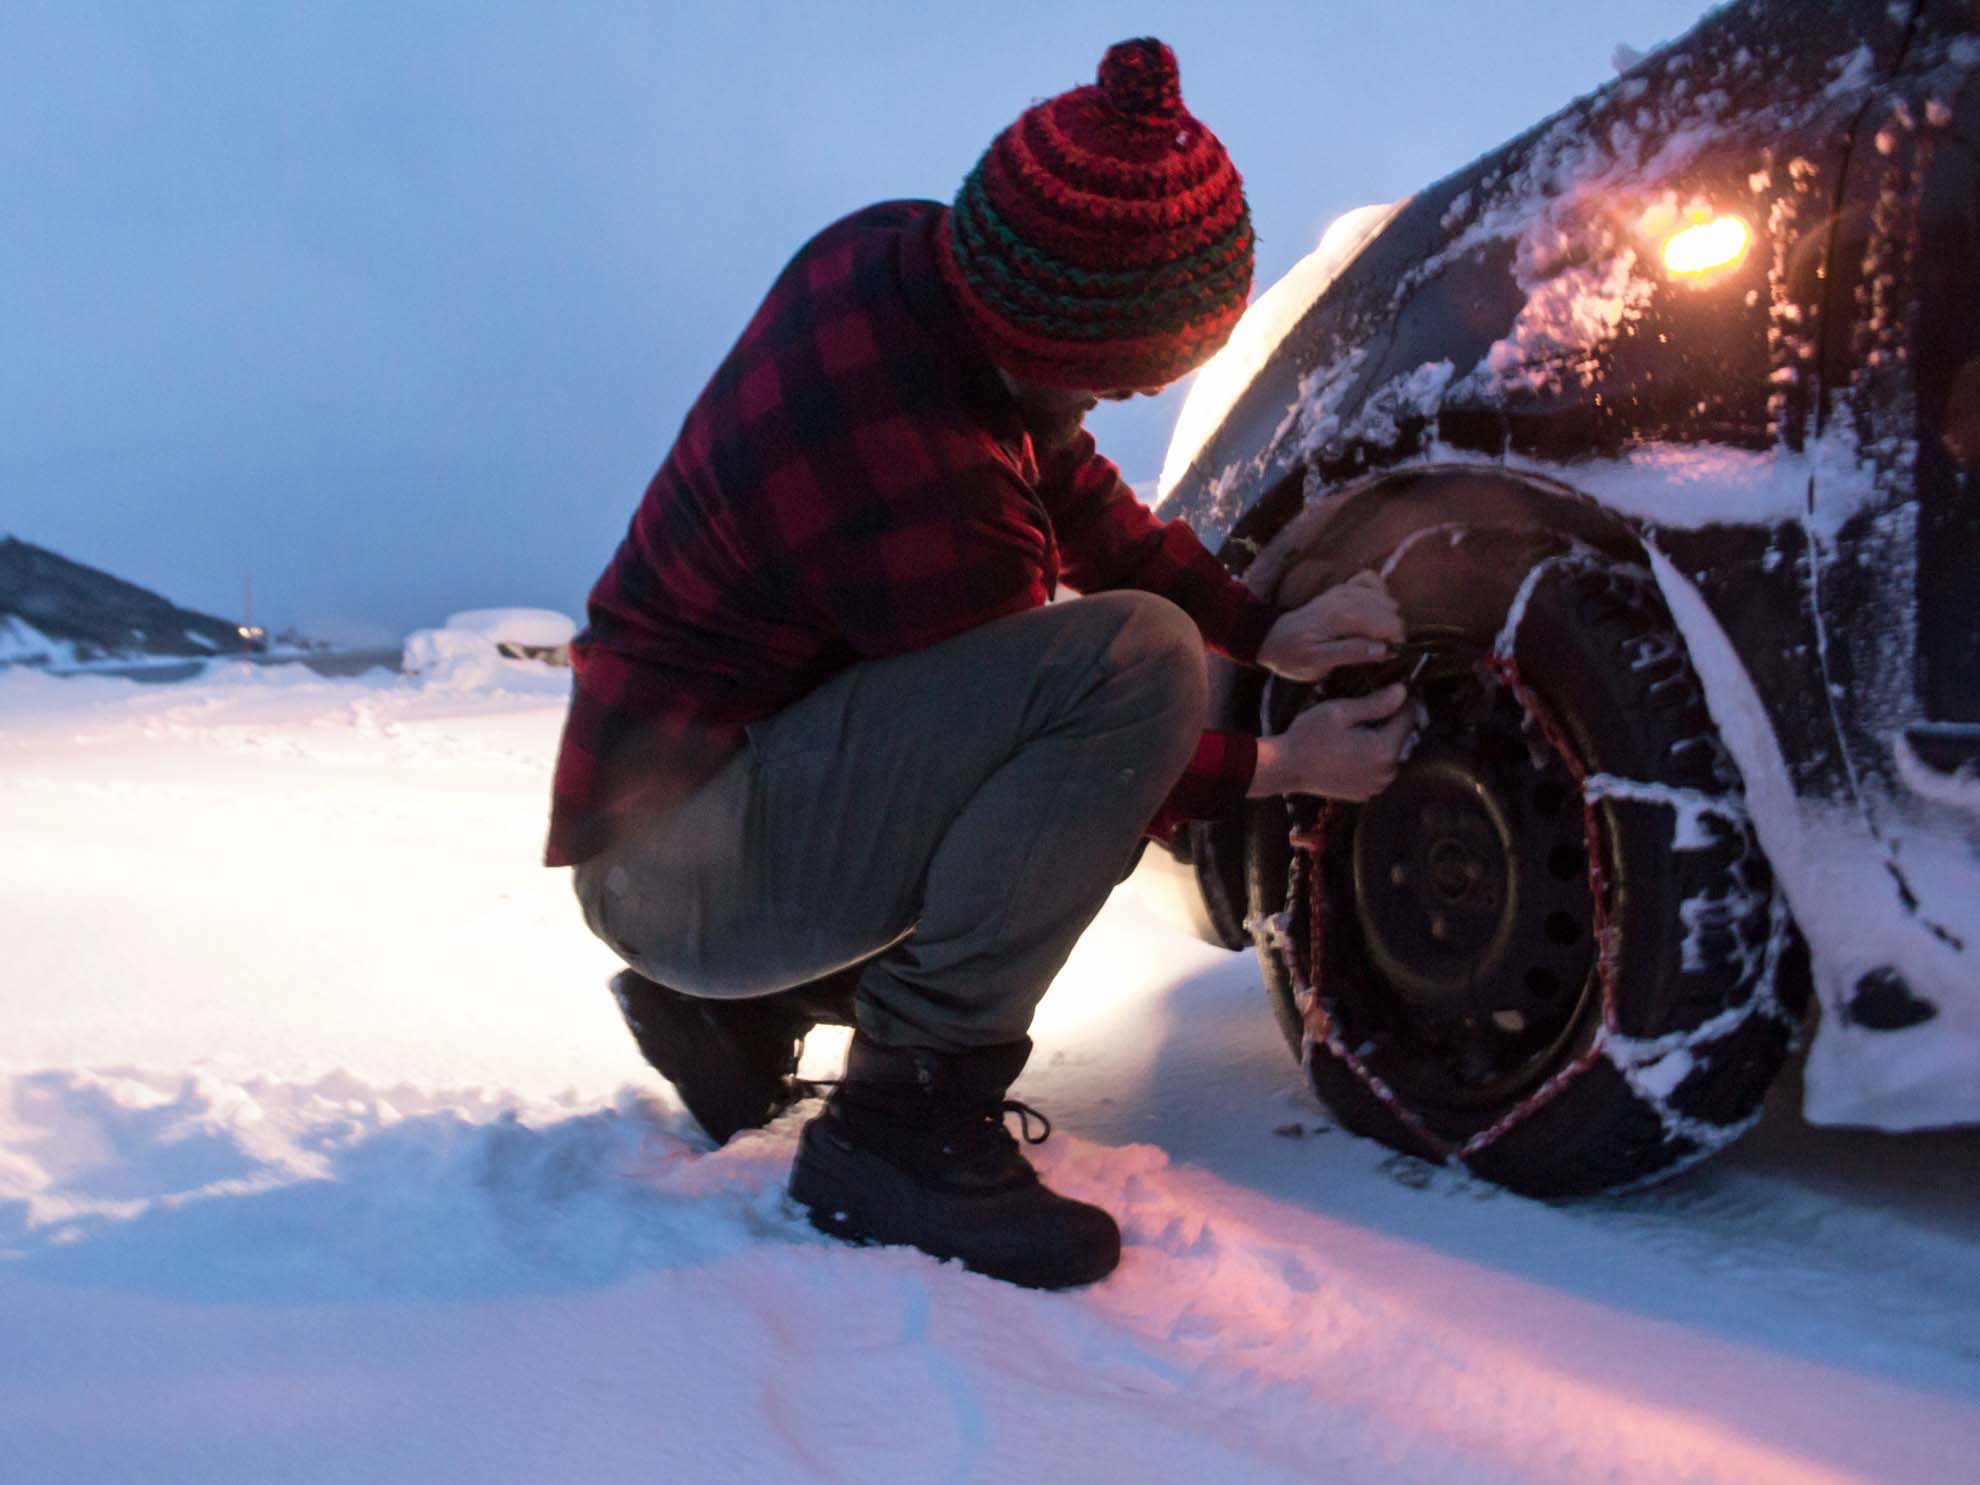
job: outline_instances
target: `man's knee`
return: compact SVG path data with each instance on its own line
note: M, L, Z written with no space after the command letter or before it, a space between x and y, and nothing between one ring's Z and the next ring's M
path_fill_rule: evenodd
M1186 756L1201 732L1207 709L1207 676L1204 646L1195 622L1174 603L1157 595L1131 590L1096 595L1079 601L1102 606L1117 618L1118 626L1107 650L1107 664L1113 684L1131 689L1142 695L1151 714L1165 720Z

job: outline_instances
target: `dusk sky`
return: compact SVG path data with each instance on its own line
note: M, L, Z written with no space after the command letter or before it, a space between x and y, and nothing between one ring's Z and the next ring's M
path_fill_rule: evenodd
M849 210L887 196L949 197L991 137L1032 100L1089 80L1109 42L1153 33L1176 49L1187 104L1224 142L1247 181L1262 288L1305 253L1339 211L1412 193L1608 78L1618 42L1645 49L1686 29L1704 10L1699 0L1606 5L1576 0L1393 0L1389 5L1104 3L971 5L344 0L340 3L9 0L0 10L0 529L228 617L252 572L260 622L341 640L387 641L460 608L531 604L576 614L691 401L784 261L806 236ZM1096 436L1131 479L1154 479L1180 399L1177 392L1094 416Z

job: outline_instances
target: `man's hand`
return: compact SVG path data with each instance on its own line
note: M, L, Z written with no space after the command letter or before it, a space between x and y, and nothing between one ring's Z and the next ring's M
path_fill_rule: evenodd
M1319 594L1305 604L1278 617L1258 652L1259 664L1290 680L1310 683L1343 665L1364 664L1388 657L1405 639L1405 629L1398 605L1378 573L1366 571Z
M1321 702L1300 713L1284 734L1259 740L1257 765L1248 793L1250 797L1301 794L1360 802L1378 793L1394 780L1404 747L1422 719L1407 687L1399 682L1367 696Z

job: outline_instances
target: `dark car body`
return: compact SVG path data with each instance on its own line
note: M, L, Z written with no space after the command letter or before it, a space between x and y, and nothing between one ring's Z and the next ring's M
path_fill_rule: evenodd
M1403 204L1284 322L1277 344L1208 419L1214 430L1173 449L1158 509L1184 518L1239 572L1296 537L1306 550L1353 546L1386 522L1399 533L1440 513L1498 509L1648 562L1698 668L1714 718L1746 778L1756 828L1810 949L1822 1016L1806 1079L1810 1118L1897 1128L1980 1119L1980 493L1980 26L1970 0L1752 0L1726 7L1601 89ZM1732 219L1750 234L1744 253L1712 271L1680 275L1664 248L1685 228Z

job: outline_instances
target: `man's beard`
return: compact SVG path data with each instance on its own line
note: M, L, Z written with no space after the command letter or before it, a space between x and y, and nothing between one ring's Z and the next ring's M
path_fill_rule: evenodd
M1017 390L1016 399L1024 425L1031 438L1036 456L1043 463L1070 445L1082 429L1084 417L1089 408L1086 400L1064 394L1041 393L1036 389L1025 387Z

